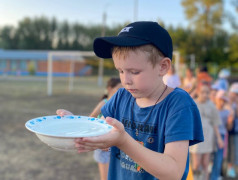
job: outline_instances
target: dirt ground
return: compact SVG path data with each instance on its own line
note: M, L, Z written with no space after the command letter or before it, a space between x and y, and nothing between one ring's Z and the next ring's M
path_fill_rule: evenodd
M63 108L70 110L75 114L88 115L99 100L104 91L104 87L98 87L96 77L82 78L76 78L73 91L69 93L68 88L68 83L66 78L54 78L53 95L50 97L46 96L47 84L46 78L24 77L0 77L0 180L77 180L94 180L99 179L99 175L96 163L93 158L92 153L76 154L78 153L56 151L44 144L36 137L34 133L29 132L25 127L25 122L33 118L43 116L55 114L56 109Z
M107 78L104 79L104 85L101 87L97 87L97 77L85 77L75 78L74 83L74 88L72 92L68 91L68 78L53 78L53 96L47 96L47 83L46 78L32 77L0 77L0 180L86 180L99 180L99 175L96 162L94 161L92 153L76 154L78 153L56 151L41 142L34 134L25 128L25 122L33 118L43 116L55 114L56 109L61 108L67 109L75 114L84 115L88 115L97 103L104 92L104 88Z

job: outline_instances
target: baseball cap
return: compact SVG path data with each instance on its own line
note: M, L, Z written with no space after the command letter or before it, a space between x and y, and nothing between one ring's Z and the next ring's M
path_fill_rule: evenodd
M228 98L226 94L226 91L222 90L219 90L216 94L216 98L219 99L223 99L224 101L228 101Z
M170 58L172 61L172 55L173 51L172 40L168 32L156 22L146 21L138 21L133 23L129 24L121 30L117 36L103 37L96 38L93 45L94 51L97 56L103 58L112 58L112 48L115 46L129 47L138 46L149 44L151 44L155 46L158 50L162 52L164 56Z
M221 78L228 78L230 75L230 71L227 69L223 69L219 72L218 77Z

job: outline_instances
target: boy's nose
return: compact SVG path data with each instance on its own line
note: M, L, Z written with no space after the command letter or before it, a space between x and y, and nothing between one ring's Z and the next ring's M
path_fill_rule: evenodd
M124 82L125 85L129 85L133 83L132 82L130 75L126 75L126 73L123 78Z

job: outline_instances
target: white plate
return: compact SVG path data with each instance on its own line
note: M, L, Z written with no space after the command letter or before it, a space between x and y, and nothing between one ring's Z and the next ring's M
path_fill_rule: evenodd
M35 118L27 121L25 125L28 130L34 132L40 140L47 144L53 148L58 150L69 151L75 150L74 139L80 137L86 137L97 136L105 134L109 132L113 127L109 125L103 120L96 118L84 116L75 116L71 115L69 116L47 116Z

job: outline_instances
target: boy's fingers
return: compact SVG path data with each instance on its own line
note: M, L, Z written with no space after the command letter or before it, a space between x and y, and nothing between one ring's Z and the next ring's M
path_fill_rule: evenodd
M58 109L56 112L56 114L60 116L64 116L66 114L64 109Z
M95 145L102 145L105 140L106 136L105 138L106 135L100 135L102 136L91 137L81 138L75 139L75 143L77 144L78 142L78 144L87 145L92 145L90 144Z
M86 147L90 147L96 149L100 147L103 147L103 143L99 143L91 142L87 141L89 142L81 142L75 143L75 147L79 148Z
M91 151L89 150L78 150L78 153L89 152Z
M109 117L107 117L106 120L107 123L112 126L116 129L120 131L122 131L124 128L123 124L117 120L113 118Z
M98 148L94 146L81 145L79 146L75 145L75 147L79 150L94 150Z
M60 116L69 115L74 115L72 113L64 109L58 109L56 112L56 114Z
M62 110L61 109L57 109L59 110L56 110L56 114L59 115Z

